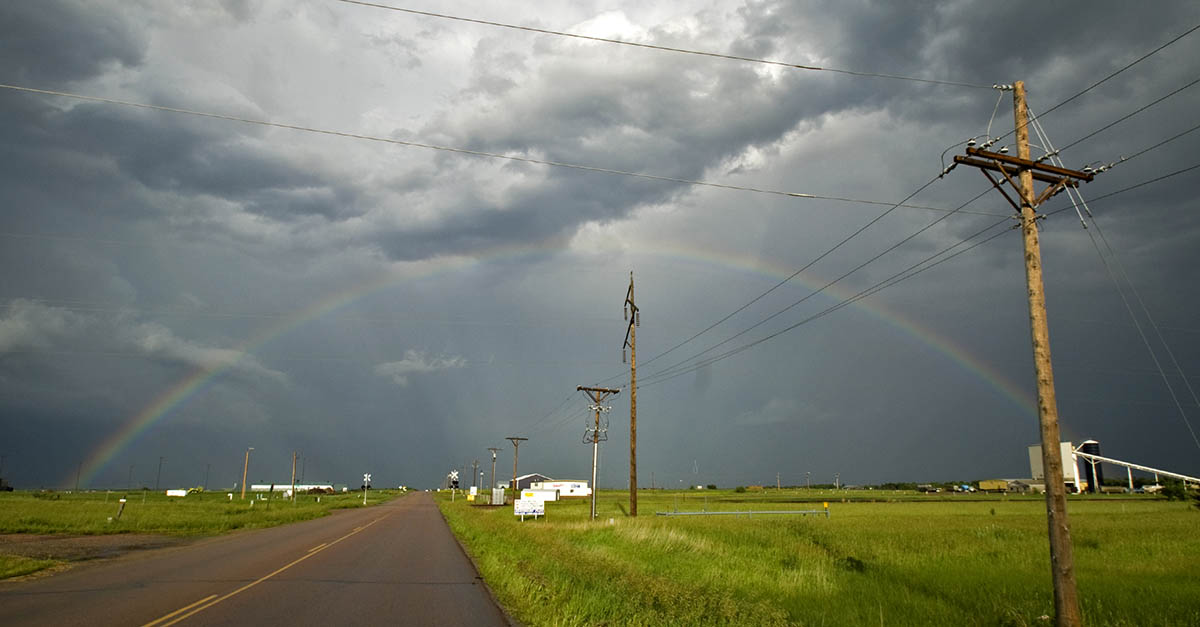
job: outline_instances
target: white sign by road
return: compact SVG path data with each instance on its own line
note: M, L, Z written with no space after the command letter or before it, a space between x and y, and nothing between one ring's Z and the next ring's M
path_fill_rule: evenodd
M514 499L514 515L521 516L523 521L523 516L532 516L536 517L545 515L545 502L537 499Z

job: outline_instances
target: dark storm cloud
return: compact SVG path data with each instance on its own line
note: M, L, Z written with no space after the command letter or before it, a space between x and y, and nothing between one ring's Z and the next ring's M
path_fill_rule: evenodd
M0 388L0 421L23 453L37 448L37 429L6 429L28 416L50 427L87 425L74 448L86 452L160 394L196 372L220 370L209 385L170 412L140 443L200 462L215 450L240 463L241 445L285 465L292 450L323 451L326 480L382 468L428 483L504 436L530 429L529 463L558 475L586 474L574 443L578 421L545 414L575 385L618 373L619 301L632 266L648 323L638 335L650 355L704 328L886 209L780 198L249 126L231 122L7 92L0 94L0 201ZM402 17L358 7L232 1L216 4L9 3L0 8L0 81L631 172L896 201L939 172L939 151L985 130L997 91L808 72ZM1029 378L1019 246L1013 233L891 290L734 357L644 392L646 468L688 476L697 456L739 451L709 466L720 484L761 482L764 467L832 469L855 454L864 480L961 478L1020 474L1036 430L1026 411L897 323L906 317L1024 386ZM838 68L982 83L1026 79L1036 111L1046 109L1177 34L1197 17L1190 5L1043 5L756 2L678 10L677 20L604 35ZM1134 433L1121 403L1163 401L1153 377L1095 382L1088 369L1126 362L1154 371L1072 210L1046 220L1045 246L1056 348L1063 348L1064 426L1139 445L1129 455L1161 453ZM1196 225L1192 173L1092 207L1158 319L1193 329ZM1193 79L1196 44L1185 40L1044 119L1059 146ZM681 356L743 329L939 217L902 208L787 286ZM1069 165L1126 154L1193 125L1198 96L1189 91L1066 152ZM992 217L953 217L844 282L852 294L974 231ZM1083 188L1091 198L1189 164L1200 137L1187 138L1120 166ZM952 208L987 186L979 174L957 170L915 201ZM924 446L949 434L992 440L995 450L933 459ZM564 4L561 17L516 13L501 20L567 29L597 16ZM822 295L759 330L777 330L837 301ZM1173 331L1184 371L1195 371L1195 335ZM620 435L614 426L607 481L621 482ZM1153 416L1164 433L1184 434L1169 405ZM1010 96L1005 93L992 132L1011 129ZM994 192L970 208L1007 214L1010 210ZM1080 319L1108 324L1115 346L1079 326ZM1166 461L1194 460L1194 452L1175 446ZM98 482L124 483L125 475L110 469ZM542 250L492 261L494 252ZM383 276L387 287L355 297Z
M128 18L126 12L85 2L9 2L0 7L0 74L5 82L45 88L57 86L64 82L90 78L114 64L135 66L141 63L147 45L145 32Z

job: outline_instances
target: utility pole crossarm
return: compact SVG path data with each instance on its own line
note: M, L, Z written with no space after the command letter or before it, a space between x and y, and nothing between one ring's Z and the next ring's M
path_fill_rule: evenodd
M1029 169L1036 179L1039 172L1049 175L1055 175L1054 178L1066 177L1091 182L1094 178L1093 174L1086 172L1063 168L1001 153L994 152L976 148L968 147L966 151L968 155L975 156L1017 166L1021 169Z
M966 152L968 156L956 155L953 163L978 168L1017 211L1021 211L1020 202L1013 200L1002 187L1005 180L1034 209L1067 187L1077 188L1080 181L1089 182L1095 178L1092 173L1053 166L1019 156L1015 157L1002 153L994 152L968 146ZM1023 189L1024 185L1016 179L1028 175L1031 179L1049 184L1036 198L1032 196L1032 180L1028 189ZM1002 175L1004 181L998 181L989 172L996 172Z
M577 386L577 391L584 391L595 402L600 402L606 396L612 394L619 394L620 390L619 389L595 387Z

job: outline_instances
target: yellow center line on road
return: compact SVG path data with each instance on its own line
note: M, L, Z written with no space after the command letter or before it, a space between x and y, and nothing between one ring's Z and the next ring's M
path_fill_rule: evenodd
M385 514L333 541L316 547L303 556L258 579L220 597L213 599L217 595L212 595L186 606L146 624L141 627L168 627L194 615L265 581L322 551L329 548L371 526L390 515Z
M308 550L309 554L310 553L314 551L324 548L322 547L326 547L328 543L323 543L321 544Z
M151 627L163 621L171 618L196 606L211 600L218 595L214 594L179 609L156 620L143 626L144 627Z

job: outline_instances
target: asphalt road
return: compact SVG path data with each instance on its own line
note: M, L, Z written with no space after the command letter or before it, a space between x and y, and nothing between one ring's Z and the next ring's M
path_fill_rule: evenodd
M281 527L232 534L177 547L82 566L60 575L28 581L0 583L0 625L139 625L158 627L175 625L509 625L437 510L431 494L414 493L380 506L338 512L328 517Z

